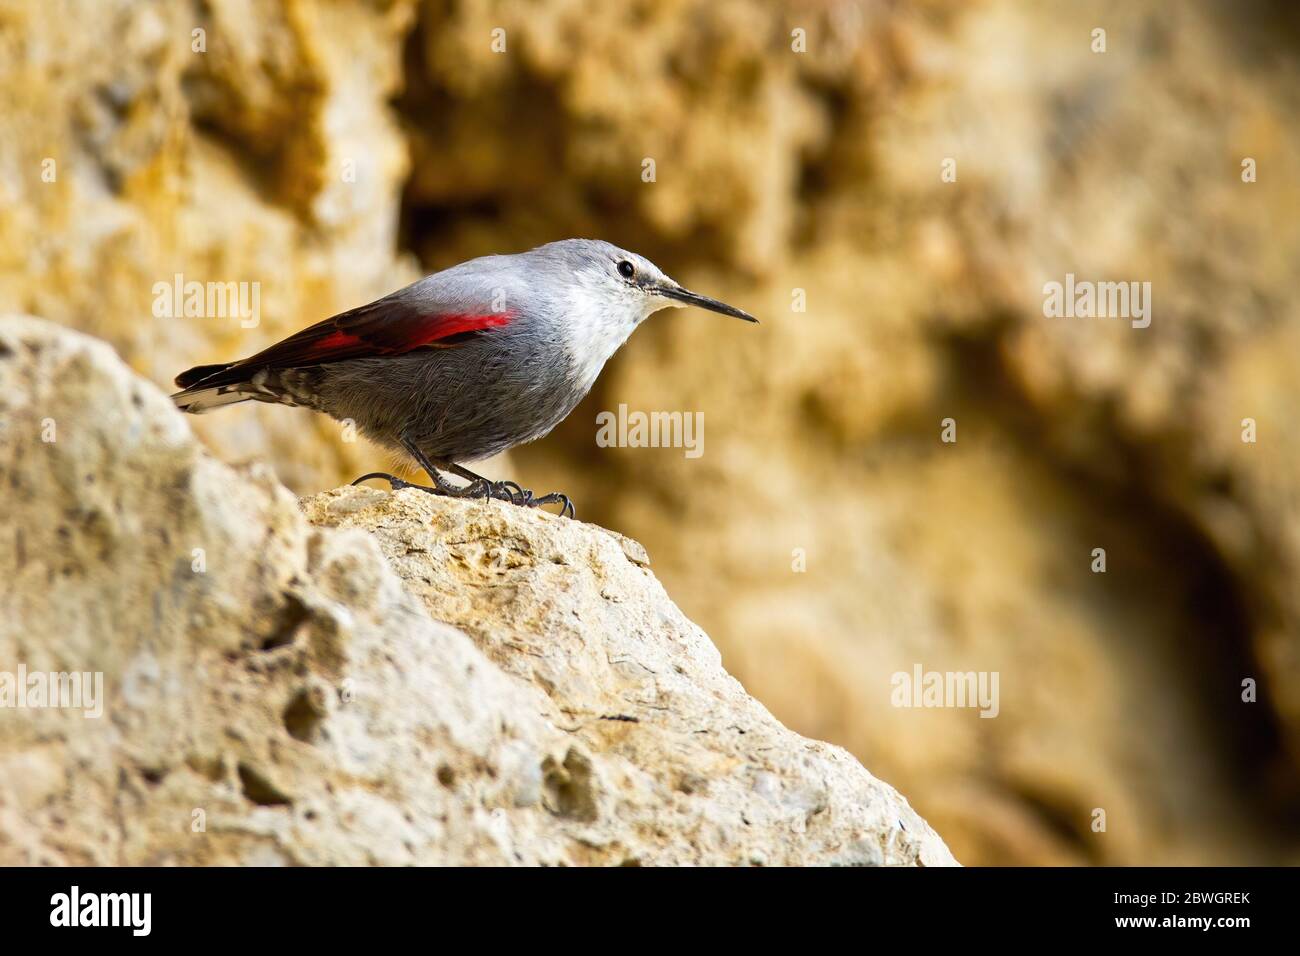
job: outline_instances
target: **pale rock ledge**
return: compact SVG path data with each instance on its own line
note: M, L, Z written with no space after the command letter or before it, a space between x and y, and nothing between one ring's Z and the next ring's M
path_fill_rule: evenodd
M639 544L601 528L499 503L451 501L418 492L346 487L297 502L266 468L233 469L207 456L162 391L129 370L106 344L33 318L0 317L0 484L6 498L0 532L0 672L103 672L103 716L55 708L0 707L0 864L954 864L944 843L901 797L842 750L787 730L723 670L716 648L668 599Z

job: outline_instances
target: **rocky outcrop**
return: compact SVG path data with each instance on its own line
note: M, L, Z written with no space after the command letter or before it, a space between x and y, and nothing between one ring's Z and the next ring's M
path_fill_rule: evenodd
M105 344L34 319L0 318L0 483L9 502L0 535L0 672L102 674L102 696L51 707L10 699L0 714L0 864L952 864L945 845L903 799L842 750L787 731L723 669L716 648L666 597L640 544L598 527L506 505L348 487L297 502L264 467L235 470L206 455L163 393L128 370Z

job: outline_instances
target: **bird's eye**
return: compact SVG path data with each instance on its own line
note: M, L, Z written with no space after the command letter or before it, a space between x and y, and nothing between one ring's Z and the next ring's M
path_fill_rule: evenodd
M634 265L629 261L623 260L618 263L617 268L620 275L627 279L631 279L635 273Z

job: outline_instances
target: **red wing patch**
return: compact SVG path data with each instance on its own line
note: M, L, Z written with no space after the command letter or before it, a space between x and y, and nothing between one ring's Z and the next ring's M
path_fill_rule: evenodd
M338 351L342 351L359 343L360 339L347 333L339 331L325 337L313 344L310 351L323 355Z
M414 305L389 299L377 301L310 326L250 357L226 366L211 366L211 373L195 378L184 372L177 380L185 379L192 386L210 387L247 380L260 368L289 368L329 363L350 359L398 355L423 347L456 347L475 333L506 325L519 314L512 310L495 313L463 312L427 312Z
M386 309L367 307L344 314L301 331L239 364L281 368L358 358L401 354L459 336L506 325L515 317L515 312L487 313L421 313L404 308L390 306Z

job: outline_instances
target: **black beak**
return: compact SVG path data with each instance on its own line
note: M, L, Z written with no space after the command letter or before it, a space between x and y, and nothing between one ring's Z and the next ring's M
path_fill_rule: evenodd
M687 304L730 316L750 322L757 323L757 319L743 311L714 299L698 294L677 286L663 286L657 290L660 294Z

